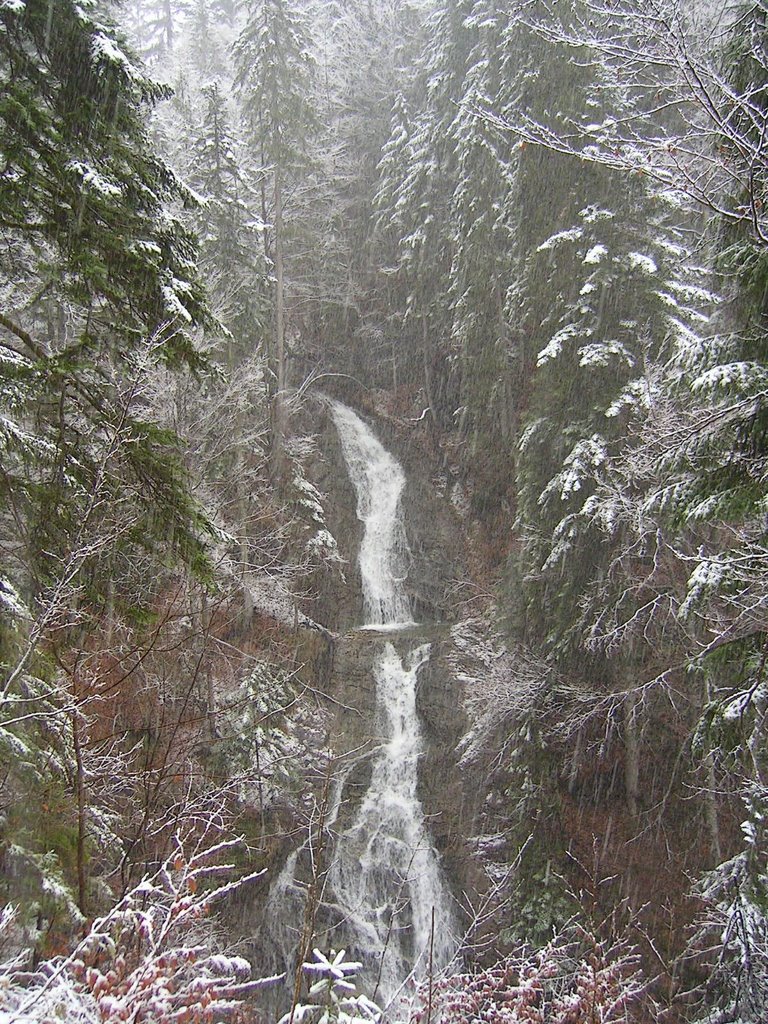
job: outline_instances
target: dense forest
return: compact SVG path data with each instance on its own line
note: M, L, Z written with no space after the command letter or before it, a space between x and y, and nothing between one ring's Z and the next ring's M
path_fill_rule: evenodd
M275 1021L537 1024L760 1024L768 1019L768 273L768 1L753 0L0 0L0 1023ZM413 803L426 823L376 910L381 928L370 949L342 888L368 868L352 849L355 799L374 778L378 745L363 622L419 633L397 670L414 688ZM364 448L402 488L405 523L395 611L371 619L360 547L366 497L354 469ZM424 842L430 871L409 887Z

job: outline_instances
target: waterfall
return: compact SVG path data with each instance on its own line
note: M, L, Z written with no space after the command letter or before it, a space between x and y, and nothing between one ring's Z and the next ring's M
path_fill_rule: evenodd
M331 413L338 432L346 465L357 496L357 516L365 526L358 559L368 624L393 626L413 623L408 599L402 584L407 570L407 547L399 500L405 485L405 475L400 465L383 447L363 421L349 408L337 402L331 402Z
M416 706L417 676L430 657L430 644L400 641L401 655L392 640L382 637L372 665L376 684L376 725L379 742L372 753L371 781L350 825L336 839L329 878L336 902L345 911L345 939L361 959L373 962L379 1002L388 1003L411 972L417 979L426 976L431 961L435 971L446 964L454 947L451 905L440 866L426 828L423 808L417 795L418 765L423 746ZM401 503L406 478L400 465L352 410L337 402L330 402L331 414L339 435L343 454L357 498L357 514L364 528L359 559L367 627L386 633L414 625L404 584L408 557Z

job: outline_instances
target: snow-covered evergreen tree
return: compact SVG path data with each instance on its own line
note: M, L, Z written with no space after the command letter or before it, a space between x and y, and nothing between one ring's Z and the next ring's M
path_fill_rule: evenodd
M194 132L189 160L189 180L205 203L196 219L200 239L202 266L220 318L233 335L233 344L242 352L253 351L263 339L268 319L267 311L268 289L262 237L266 227L261 221L258 192L252 175L248 173L244 147L231 128L231 114L218 81L214 81L201 89L202 116L198 129Z
M247 7L246 21L235 47L236 81L250 133L250 150L261 179L262 209L264 223L269 226L265 233L266 255L274 267L273 325L271 359L275 375L274 440L273 451L277 478L283 478L287 416L286 398L287 368L286 236L291 227L292 205L306 169L308 139L316 124L309 91L314 68L305 10L294 0L253 0Z

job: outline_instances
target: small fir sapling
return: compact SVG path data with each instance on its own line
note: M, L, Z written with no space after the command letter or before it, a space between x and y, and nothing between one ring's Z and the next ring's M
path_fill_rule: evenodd
M354 976L362 965L359 961L346 961L346 950L331 950L327 955L314 948L315 961L304 963L303 969L310 979L315 978L310 984L308 995L313 1002L299 1003L288 1013L281 1018L279 1024L303 1024L306 1020L316 1024L369 1024L380 1021L381 1009L363 994L357 994Z

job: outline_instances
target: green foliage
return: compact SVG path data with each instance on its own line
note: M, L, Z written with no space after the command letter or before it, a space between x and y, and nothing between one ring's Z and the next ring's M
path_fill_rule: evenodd
M144 122L145 110L168 92L148 79L131 60L129 51L105 20L66 0L51 5L34 0L19 7L6 6L1 13L0 66L3 100L0 109L0 149L6 169L0 184L0 200L5 226L38 251L44 243L50 250L46 261L61 283L61 294L90 312L86 330L78 336L79 343L132 347L166 324L158 354L175 364L202 365L187 333L189 324L211 322L195 267L195 240L169 211L172 203L190 203L193 198L165 163L150 150Z
M768 1000L768 848L766 844L766 795L762 786L752 786L746 795L747 819L743 822L744 846L742 851L705 875L695 890L703 905L698 921L698 930L691 944L690 955L698 960L708 976L705 995L693 1019L700 1021L760 1019ZM717 951L717 957L712 956L713 946Z
M3 779L3 798L0 804L0 859L3 865L0 903L13 903L21 909L23 927L37 948L56 943L83 920L74 895L77 835L69 775L71 750L65 722L55 716L56 699L51 684L28 675L24 681L24 696L15 700L4 699L0 716L0 774Z
M187 12L190 5L189 0L149 0L134 0L128 13L132 35L143 59L152 64L167 59L176 44L181 20Z
M211 754L214 764L230 777L242 776L247 786L256 772L262 801L269 801L289 787L296 767L293 759L299 746L291 735L290 727L286 727L285 714L295 701L295 694L287 677L273 666L262 664L254 667L233 692L229 705L231 709L222 716L221 734L212 747Z
M196 269L196 241L172 210L194 199L165 163L151 150L144 120L150 107L169 92L146 77L97 5L83 7L65 0L31 3L5 6L0 13L0 151L5 169L0 185L4 233L0 253L0 276L10 301L0 322L3 356L0 367L2 495L13 516L18 541L5 560L10 582L29 601L41 608L62 579L73 585L81 572L83 586L93 591L103 550L119 536L145 550L175 554L204 577L209 574L205 538L212 527L191 497L177 438L151 421L143 408L147 377L156 363L199 371L207 366L192 331L214 325Z
M565 880L553 869L553 862L557 861L559 852L536 843L527 848L510 900L513 921L499 934L500 942L507 948L518 948L523 944L537 949L543 947L571 921L579 908L573 897L568 893Z
M262 169L273 166L284 172L305 163L308 139L316 124L316 115L310 101L309 87L314 71L307 25L303 12L295 0L253 0L247 6L247 21L235 47L236 83L241 92L244 111L251 125L255 151L259 152Z
M193 129L189 157L189 179L205 201L195 218L201 246L201 266L208 280L211 297L220 318L232 336L231 344L240 354L254 352L262 339L268 319L268 286L264 239L267 226L261 222L262 212L256 213L256 205L262 203L256 185L247 169L248 161L233 129L224 94L217 81L202 88L203 117Z
M172 373L198 378L211 370L200 344L203 330L226 333L210 312L197 265L198 247L183 207L195 208L197 200L152 147L146 121L154 105L170 94L148 78L98 2L30 1L0 9L0 289L4 298L0 320L0 502L3 695L0 722L0 765L8 803L1 833L5 848L25 851L24 874L30 884L48 874L64 892L78 875L81 899L91 881L92 856L114 869L120 826L115 825L122 769L120 724L99 752L117 773L104 802L77 815L78 799L91 803L90 779L80 771L83 758L94 764L94 749L76 748L71 722L113 670L107 700L116 698L125 679L141 665L159 632L163 586L187 573L212 585L211 549L221 536L194 493L187 442L177 432L168 389L160 395L161 381ZM88 741L91 707L79 726ZM18 896L28 908L32 895L25 891Z
M675 296L681 251L672 243L662 217L652 215L651 197L635 191L619 195L619 177L605 174L602 182L586 177L565 201L581 206L573 222L542 239L526 259L526 272L514 293L522 310L532 303L549 309L538 330L538 352L523 431L518 444L517 481L519 520L525 539L520 570L529 596L526 628L560 654L580 659L584 638L579 626L580 610L588 581L603 572L612 552L606 538L584 514L613 454L618 453L644 388L646 363L666 347L672 319L662 295ZM601 191L591 196L586 189L597 184ZM537 622L545 608L547 622ZM643 415L642 400L635 413ZM643 215L650 223L641 227Z
M74 928L83 926L85 920L77 905L73 890L56 851L52 849L42 853L36 852L11 844L4 850L4 858L9 874L19 880L19 884L8 886L5 895L10 897L14 902L19 901L23 907L22 925L39 953L52 953Z

